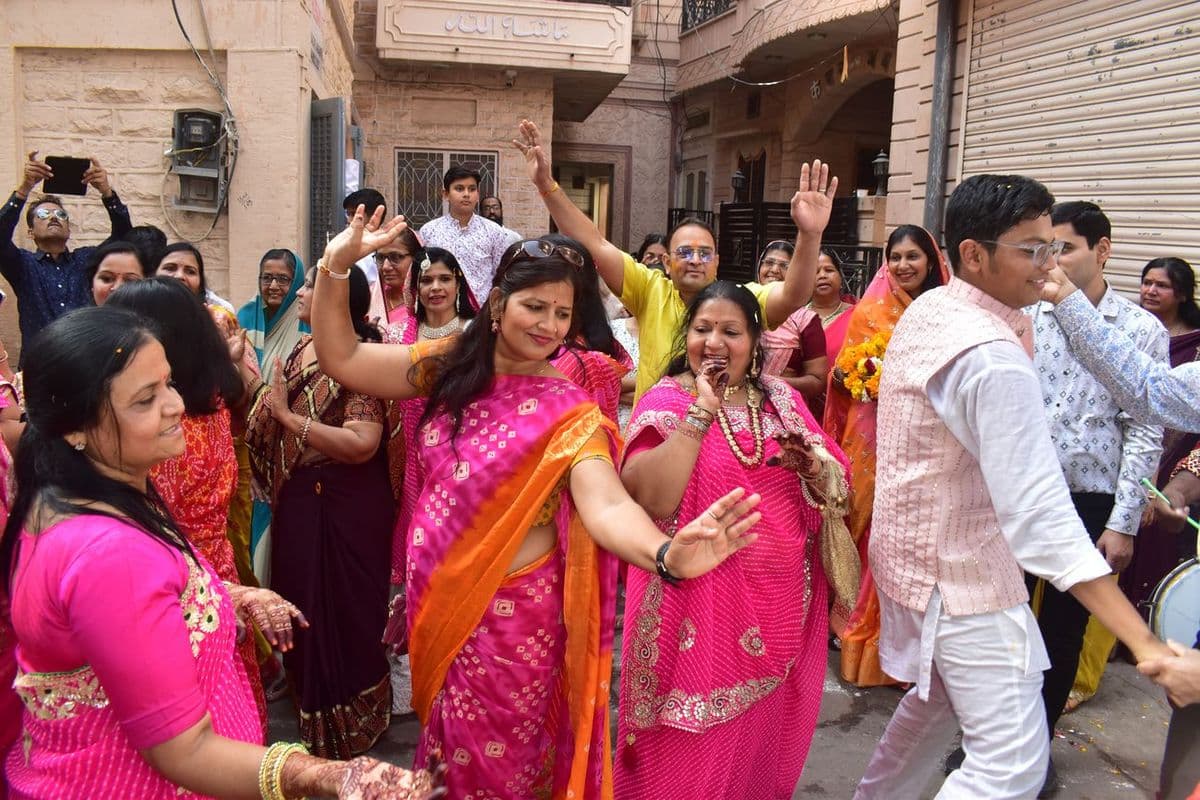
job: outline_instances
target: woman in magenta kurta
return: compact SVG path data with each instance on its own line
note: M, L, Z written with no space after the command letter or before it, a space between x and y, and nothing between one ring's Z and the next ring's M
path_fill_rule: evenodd
M242 797L257 795L263 765L270 767L244 665L235 655L236 615L242 611L286 641L296 609L266 590L227 586L187 540L148 479L151 467L183 452L183 402L174 387L163 347L138 316L116 307L80 309L56 321L30 343L25 388L28 423L21 440L16 467L18 490L0 545L0 576L11 602L18 672L15 685L24 704L22 737L8 752L4 770L12 798L121 798ZM414 774L368 760L339 764L276 748L284 796L426 797L429 778L413 793Z

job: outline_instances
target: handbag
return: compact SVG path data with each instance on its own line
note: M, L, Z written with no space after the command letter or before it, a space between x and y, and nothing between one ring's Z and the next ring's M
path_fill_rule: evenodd
M827 580L839 601L851 609L856 605L861 581L861 561L857 547L850 534L845 518L849 510L849 486L842 466L824 447L822 442L810 441L813 449L821 464L817 477L808 480L800 479L805 500L818 509L822 520L818 536L818 541L822 566Z

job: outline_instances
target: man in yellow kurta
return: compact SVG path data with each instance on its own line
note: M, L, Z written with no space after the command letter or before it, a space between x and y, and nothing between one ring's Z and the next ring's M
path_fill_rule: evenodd
M662 377L675 345L689 303L703 289L716 280L719 260L712 228L697 219L684 219L670 232L668 251L663 263L667 274L641 264L603 237L592 221L571 202L552 177L549 159L541 146L541 134L535 124L524 119L520 126L520 140L513 141L526 158L527 171L560 231L580 242L590 252L600 276L636 319L639 327L639 356L635 401ZM745 286L755 295L769 329L779 325L811 298L822 234L829 221L838 180L830 177L828 165L817 160L802 167L799 188L791 200L791 216L798 229L794 253L784 280L767 285L750 283Z

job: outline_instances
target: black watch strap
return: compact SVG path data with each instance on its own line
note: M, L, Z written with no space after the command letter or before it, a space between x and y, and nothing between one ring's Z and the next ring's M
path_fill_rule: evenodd
M661 545L657 552L655 559L655 565L658 576L666 582L672 585L678 585L681 579L671 573L668 569L665 563L665 557L673 541L669 540Z

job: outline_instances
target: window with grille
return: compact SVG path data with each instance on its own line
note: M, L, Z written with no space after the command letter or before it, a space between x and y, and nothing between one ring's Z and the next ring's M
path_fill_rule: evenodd
M498 162L498 152L440 151L412 150L396 148L396 212L405 215L412 226L417 227L443 214L442 183L445 172L453 166L463 166L478 172L481 176L480 198L496 193L496 178Z

